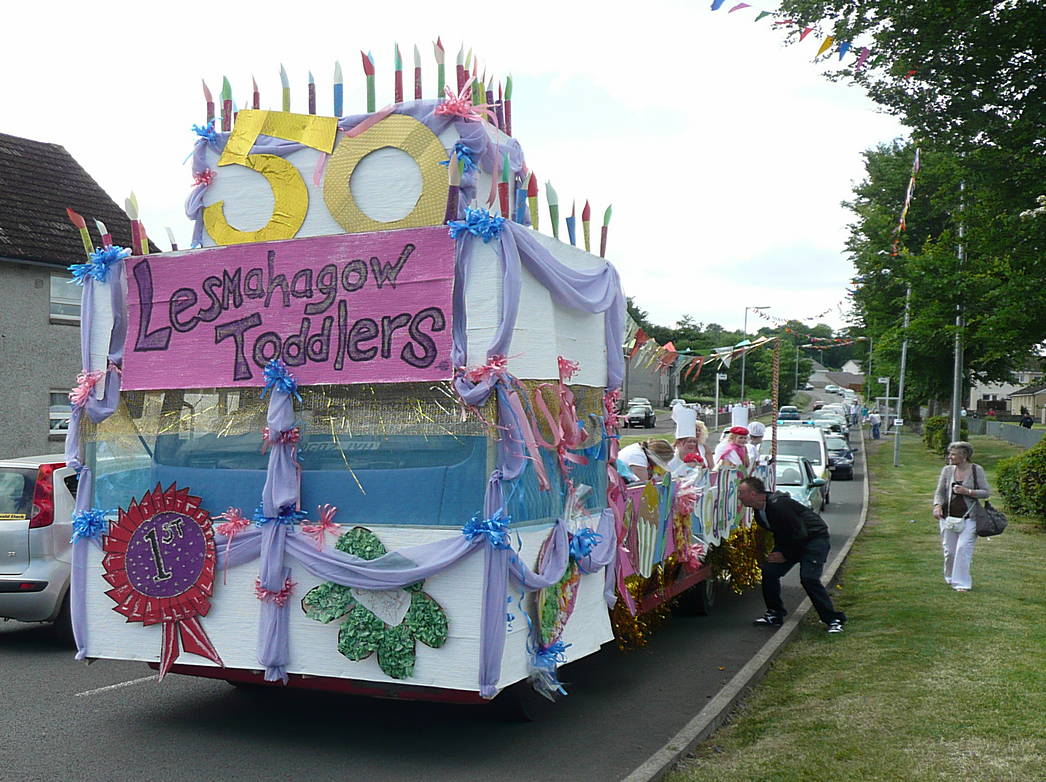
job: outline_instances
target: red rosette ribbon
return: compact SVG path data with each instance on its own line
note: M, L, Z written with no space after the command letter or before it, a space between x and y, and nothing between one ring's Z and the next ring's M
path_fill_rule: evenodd
M191 496L188 488L179 489L172 483L165 491L159 484L138 501L132 499L128 507L119 509L118 517L103 540L103 577L113 588L105 593L116 603L114 610L126 617L128 622L140 622L145 626L161 624L162 632L159 678L163 678L180 655L181 649L224 665L202 626L199 618L209 613L216 563L214 536L210 514L200 507L200 498Z

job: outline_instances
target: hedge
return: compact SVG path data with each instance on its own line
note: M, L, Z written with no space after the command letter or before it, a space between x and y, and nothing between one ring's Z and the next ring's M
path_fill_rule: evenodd
M946 416L935 416L927 419L924 423L923 440L925 445L931 452L938 453L943 455L947 453L947 448L950 443L950 419ZM960 439L966 441L969 436L969 429L966 421L961 419L960 428Z
M1014 512L1031 515L1046 527L1046 437L1037 444L1023 453L997 462L995 481L1008 509Z

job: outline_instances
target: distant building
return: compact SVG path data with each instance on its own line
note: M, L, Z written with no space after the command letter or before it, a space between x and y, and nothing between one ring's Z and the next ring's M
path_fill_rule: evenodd
M1015 372L1015 381L1011 383L977 383L971 386L970 391L968 408L984 412L989 408L1006 411L1013 414L1019 413L1020 406L1012 406L1012 396L1029 386L1046 381L1046 359L1039 359L1028 362L1022 369Z
M130 247L130 221L121 209L62 146L0 134L0 365L3 369L3 403L0 407L0 458L45 454L61 450L69 418L68 393L81 367L79 333L81 289L70 282L69 265L87 260L79 233L66 217L67 206L86 217L96 243L99 238L92 219L103 220L117 245Z
M1040 382L1017 390L1009 395L1009 401L1011 414L1019 414L1022 408L1026 409L1034 420L1046 423L1046 383Z
M842 372L855 375L859 375L863 374L862 370L858 362L851 359L844 363L841 369Z

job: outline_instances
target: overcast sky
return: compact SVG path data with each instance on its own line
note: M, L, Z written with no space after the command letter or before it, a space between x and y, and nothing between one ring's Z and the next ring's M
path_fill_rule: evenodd
M391 102L393 42L398 41L408 70L416 43L423 54L425 97L434 95L435 71L431 42L440 34L447 50L448 83L459 44L473 48L490 75L513 74L513 129L540 181L552 180L566 215L572 199L592 201L594 224L608 203L615 205L607 256L620 269L626 293L663 326L687 314L699 321L740 329L746 305L767 306L773 316L804 320L833 307L824 321L838 328L845 322L839 310L852 269L842 252L849 215L839 204L863 176L861 151L905 133L895 119L879 113L858 87L822 78L833 63L813 63L817 40L786 48L767 18L754 25L755 10L710 12L710 2L542 2L471 5L410 1L377 3L371 11L363 2L112 2L9 3L4 7L5 45L0 50L5 82L0 131L63 145L120 205L133 188L152 239L166 249L165 225L187 247L192 227L181 208L191 184L192 123L203 123L205 107L199 80L205 78L217 100L224 74L240 107L249 100L252 73L260 86L262 108L280 108L280 63L292 79L292 111L306 112L307 70L316 76L319 113L330 113L333 62L340 59L345 77L346 114L365 110L365 85L358 51L372 50L377 64L378 106ZM749 330L766 323L750 315ZM542 228L549 229L542 196ZM754 7L774 10L774 0Z

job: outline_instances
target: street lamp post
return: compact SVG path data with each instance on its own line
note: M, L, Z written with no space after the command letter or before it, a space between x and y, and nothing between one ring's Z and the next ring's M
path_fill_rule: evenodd
M740 388L740 401L743 405L745 401L745 386L746 360L747 350L742 351L742 362ZM747 312L750 310L764 310L770 308L767 306L746 306L744 310L744 316L743 337L742 341L747 340Z

